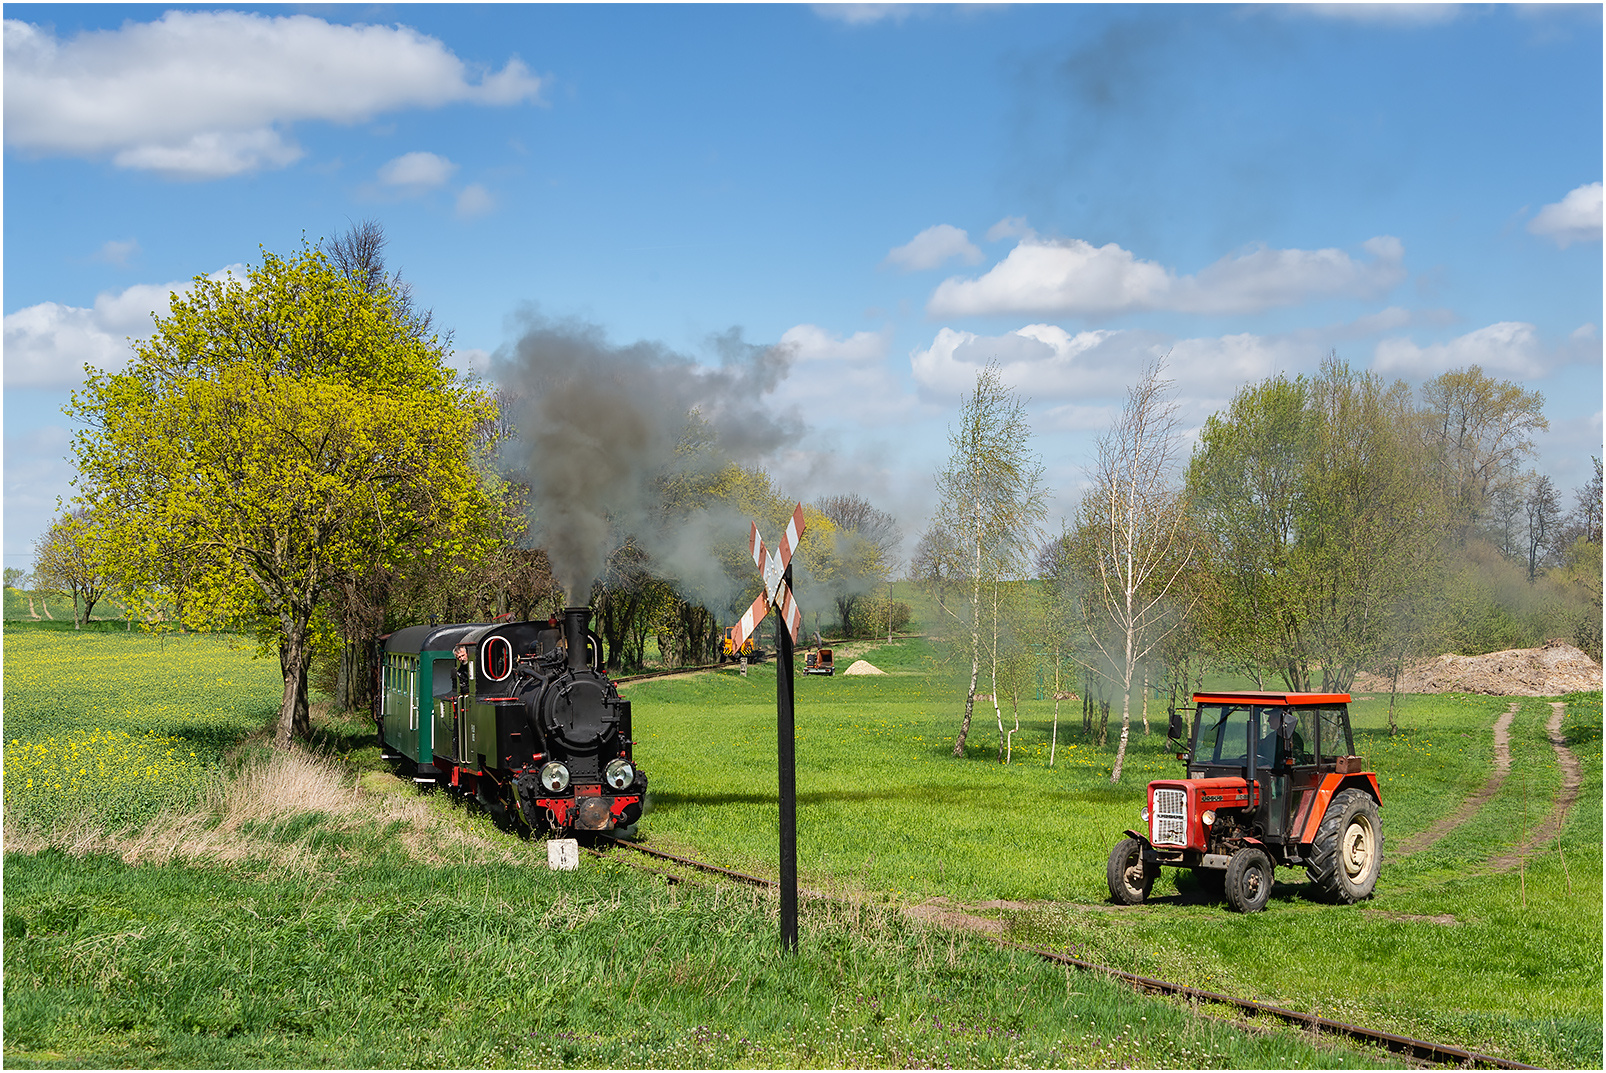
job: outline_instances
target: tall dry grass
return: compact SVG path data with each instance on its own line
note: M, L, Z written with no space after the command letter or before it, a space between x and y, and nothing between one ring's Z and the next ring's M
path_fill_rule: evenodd
M305 872L328 868L331 857L348 856L358 842L371 848L382 840L400 847L414 860L433 863L516 858L507 844L493 842L398 782L396 793L371 791L334 759L295 747L259 753L246 759L232 775L220 774L201 805L189 811L163 811L139 827L112 830L88 816L78 815L43 830L25 830L6 824L5 850L35 853L50 846L73 855L115 854L128 864L165 863L177 860L221 863L257 860L277 870ZM293 823L300 833L287 838L284 830ZM334 839L313 837L318 832L346 837ZM297 822L309 816L317 817L314 823Z

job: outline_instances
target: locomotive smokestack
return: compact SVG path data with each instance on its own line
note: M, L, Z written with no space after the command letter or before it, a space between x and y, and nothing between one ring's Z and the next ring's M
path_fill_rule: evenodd
M567 666L572 669L585 669L591 665L587 655L587 628L592 610L586 606L564 608L564 635L568 651Z

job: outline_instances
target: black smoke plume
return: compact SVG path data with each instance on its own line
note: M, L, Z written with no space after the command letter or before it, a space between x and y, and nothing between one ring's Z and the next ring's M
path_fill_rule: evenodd
M512 398L505 420L516 432L501 454L508 476L529 485L534 538L545 551L570 603L584 603L620 535L631 534L713 610L724 581L707 543L742 521L697 515L669 527L657 495L661 480L683 467L716 468L728 459L746 465L758 464L805 431L796 413L783 409L772 395L791 366L789 348L747 344L736 327L709 340L721 363L711 369L654 341L612 346L599 326L573 319L553 320L528 309L520 314L521 337L492 356L492 375ZM704 449L677 455L689 426L701 420Z

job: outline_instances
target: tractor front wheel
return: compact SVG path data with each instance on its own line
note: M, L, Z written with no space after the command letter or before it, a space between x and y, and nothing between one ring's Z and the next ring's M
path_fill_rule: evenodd
M1225 892L1228 905L1238 912L1251 913L1263 910L1269 901L1274 879L1274 866L1269 856L1262 850L1251 847L1239 851L1231 857L1225 875Z
M1145 901L1159 872L1159 866L1145 863L1141 858L1143 843L1135 838L1127 837L1117 844L1110 855L1107 867L1107 879L1112 898L1120 904L1135 905Z
M1377 804L1367 793L1356 789L1346 789L1335 795L1317 831L1307 872L1314 884L1331 900L1349 905L1372 895L1380 870L1383 841Z

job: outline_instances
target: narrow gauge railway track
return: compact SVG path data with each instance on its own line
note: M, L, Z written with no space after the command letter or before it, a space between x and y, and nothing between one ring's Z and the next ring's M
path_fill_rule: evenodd
M1481 1054L1450 1045L1439 1044L1362 1027L1253 1000L1249 1000L1142 976L1089 962L1047 949L993 939L998 945L1028 953L1058 964L1119 979L1148 994L1173 995L1195 1002L1210 1002L1254 1015L1271 1017L1299 1027L1374 1045L1418 1061L1447 1066L1508 1069L1533 1069L1537 1067ZM776 888L777 882L616 839L604 839L609 843L651 858L758 887Z
M617 684L624 684L656 678L716 669L722 665L719 664L708 664L637 673L628 675L610 676L610 680Z

